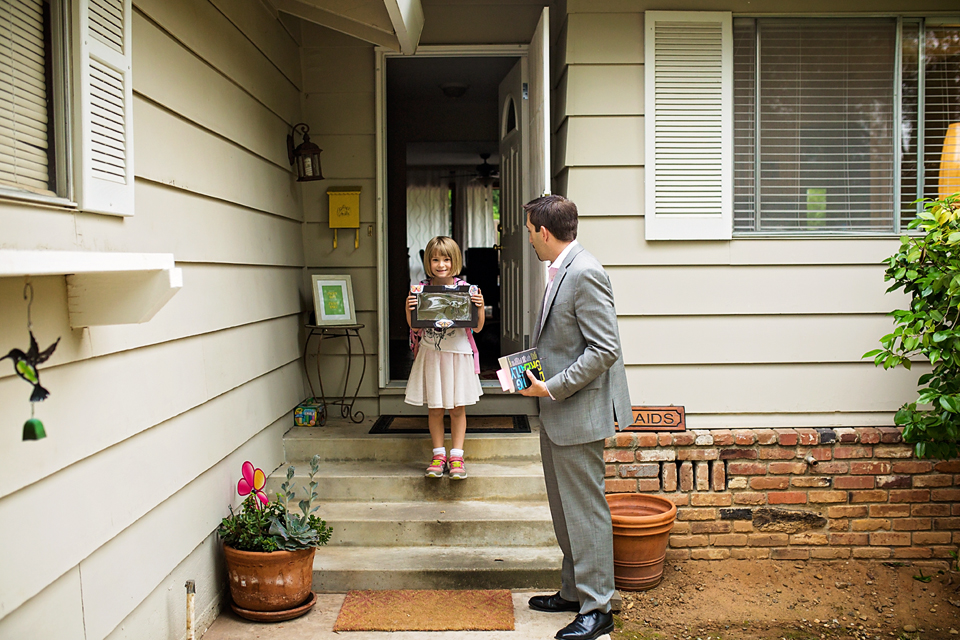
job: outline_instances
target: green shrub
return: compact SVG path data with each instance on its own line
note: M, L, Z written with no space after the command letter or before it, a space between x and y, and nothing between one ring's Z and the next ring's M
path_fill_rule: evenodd
M915 402L904 404L896 414L894 423L904 427L903 437L906 442L915 444L916 456L923 458L949 459L958 456L958 428L960 424L960 219L960 193L941 200L925 201L924 209L908 227L921 230L923 235L903 235L899 250L886 261L885 280L893 283L886 291L903 290L911 299L909 308L892 311L896 330L880 338L881 348L867 352L863 357L872 357L876 365L888 369L899 366L910 369L912 357L925 357L931 365L931 371L920 376L918 381L919 391Z

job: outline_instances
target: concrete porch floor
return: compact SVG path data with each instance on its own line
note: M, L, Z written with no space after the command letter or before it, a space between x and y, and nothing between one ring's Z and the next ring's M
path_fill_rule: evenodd
M346 594L317 594L317 603L309 613L297 619L276 623L258 623L245 620L235 615L229 608L225 609L203 636L201 640L289 640L303 638L314 640L414 640L432 639L445 640L552 640L558 630L573 620L574 613L544 613L531 610L527 603L531 596L547 592L541 591L513 591L515 626L514 631L378 632L334 632L333 627ZM610 640L610 635L604 635L598 640Z

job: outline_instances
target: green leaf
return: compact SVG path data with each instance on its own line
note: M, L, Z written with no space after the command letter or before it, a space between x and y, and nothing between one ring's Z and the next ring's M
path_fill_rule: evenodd
M954 408L953 403L950 397L942 395L938 399L938 404L944 409L949 412L954 412Z

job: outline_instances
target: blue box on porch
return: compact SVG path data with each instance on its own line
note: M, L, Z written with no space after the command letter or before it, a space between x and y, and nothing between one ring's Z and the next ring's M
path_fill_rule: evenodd
M294 415L295 426L303 426L308 427L319 426L323 426L326 419L325 407L319 398L311 397L302 402L295 408Z

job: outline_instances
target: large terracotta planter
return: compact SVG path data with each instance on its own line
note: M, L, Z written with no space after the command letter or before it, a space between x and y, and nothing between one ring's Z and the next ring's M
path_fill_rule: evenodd
M613 526L614 570L615 585L619 589L630 591L640 591L653 588L661 582L668 539L676 518L677 508L672 502L662 497L645 494L611 494L606 496L610 508Z
M293 551L257 552L242 551L223 545L231 596L236 606L244 610L266 612L289 610L304 604L312 593L313 563L316 548Z

